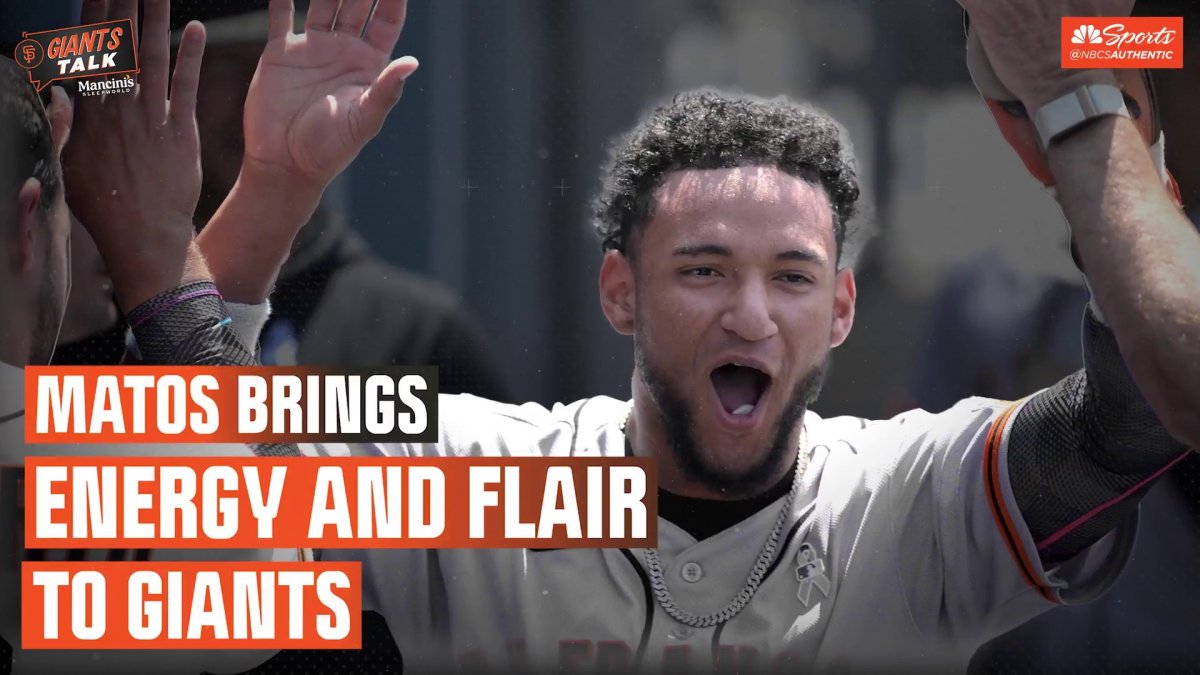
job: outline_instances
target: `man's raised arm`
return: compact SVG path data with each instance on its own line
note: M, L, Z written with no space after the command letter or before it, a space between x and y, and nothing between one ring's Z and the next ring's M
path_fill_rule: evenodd
M186 365L253 365L256 330L239 336L194 240L193 217L200 190L199 142L195 116L197 89L205 38L202 25L194 22L185 29L174 73L169 74L169 2L147 3L140 46L140 82L134 93L80 98L73 115L64 92L55 90L49 114L57 143L65 145L62 158L67 202L94 239L113 278L118 301L132 326L140 357L147 363ZM81 21L86 24L127 16L137 21L137 2L89 0L83 4Z
M1128 119L1109 116L1050 146L1048 158L1059 187L1059 200L1071 226L1095 298L1137 385L1171 434L1192 447L1200 447L1200 235L1167 194L1135 128Z
M165 0L146 4L140 49L141 77L136 93L87 98L79 103L73 124L65 95L58 91L51 115L57 143L66 143L62 159L68 204L92 235L112 276L118 300L132 327L139 358L145 363L181 365L256 365L255 345L267 308L240 307L236 321L212 277L194 239L193 217L200 192L200 157L195 105L204 40L203 26L194 22L184 30L174 74L169 77L169 3ZM81 20L85 25L110 18L137 17L137 3L131 0L114 2L110 9L103 0L90 0L84 4ZM256 446L256 454L299 454L293 444Z
M1173 202L1134 123L1119 113L1094 115L1083 105L1084 118L1068 125L1038 113L1060 101L1082 100L1116 90L1117 78L1108 70L1064 70L1060 63L1060 29L1062 16L1126 16L1133 0L961 0L999 78L1021 101L1039 126L1055 185L1094 298L1083 320L1084 369L1028 400L1014 416L1007 443L1008 480L1043 563L1063 562L1097 541L1130 514L1146 489L1188 451L1184 442L1200 443L1200 349L1200 237Z
M1055 138L1046 149L1046 158L1083 267L1105 324L1111 327L1132 377L1160 420L1177 440L1200 448L1200 235L1172 200L1133 122L1124 116L1108 115L1094 118ZM963 0L999 78L1017 95L1035 120L1040 110L1061 97L1077 95L1084 87L1117 85L1115 74L1109 70L1061 68L1060 38L1061 16L1127 16L1134 0L1001 0L997 2Z
M266 300L298 230L309 220L327 186L380 130L387 115L401 95L405 79L417 69L417 62L412 56L391 60L391 53L403 28L406 0L380 0L372 13L370 1L342 2L335 0L312 0L302 34L293 34L293 0L270 0L267 43L247 95L244 114L245 154L237 183L198 238L213 275L226 297L234 302L257 303Z

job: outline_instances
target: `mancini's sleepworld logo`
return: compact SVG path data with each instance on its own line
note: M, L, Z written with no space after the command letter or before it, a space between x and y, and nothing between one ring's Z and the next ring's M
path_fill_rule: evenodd
M139 71L132 20L121 19L81 26L46 31L22 33L24 38L16 47L14 57L17 63L28 72L31 82L39 92L57 80L79 79L81 93L122 93L133 89L134 75ZM87 79L114 75L125 75L117 78Z

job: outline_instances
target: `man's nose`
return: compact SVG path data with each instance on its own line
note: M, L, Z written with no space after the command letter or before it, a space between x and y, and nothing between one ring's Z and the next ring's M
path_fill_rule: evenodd
M744 340L754 342L766 339L778 333L778 327L772 318L767 290L762 283L749 283L742 286L732 300L732 304L721 317L721 326L726 330L734 333Z

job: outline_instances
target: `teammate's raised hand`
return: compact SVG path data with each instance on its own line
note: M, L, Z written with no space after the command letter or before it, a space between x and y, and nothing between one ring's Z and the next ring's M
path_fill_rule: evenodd
M194 234L193 216L200 193L201 177L198 133L195 117L196 93L205 38L203 26L195 21L184 30L173 75L169 75L169 0L145 0L144 28L139 46L140 81L133 92L78 97L70 139L63 152L64 179L69 207L91 234L112 275L119 302L127 310L183 281ZM136 33L138 1L131 0L85 0L80 21L84 24L132 17Z
M269 7L269 38L247 96L244 119L245 143L244 169L276 171L322 187L347 167L361 149L380 130L386 116L401 94L404 81L419 66L412 56L391 60L391 53L403 28L406 0L380 0L372 15L371 0L341 0L317 0L312 0L302 34L292 33L293 0L271 0Z
M990 61L999 79L1032 111L1083 84L1112 83L1115 77L1109 70L1065 69L1061 68L1061 19L1065 16L1128 16L1132 10L1135 0L956 0L970 16L972 30L977 31Z

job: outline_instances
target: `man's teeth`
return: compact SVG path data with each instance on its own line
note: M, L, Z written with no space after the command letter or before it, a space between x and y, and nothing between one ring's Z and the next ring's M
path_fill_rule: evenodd
M749 414L754 411L755 406L751 404L743 404L743 405L734 410L732 413L734 415L744 416Z

